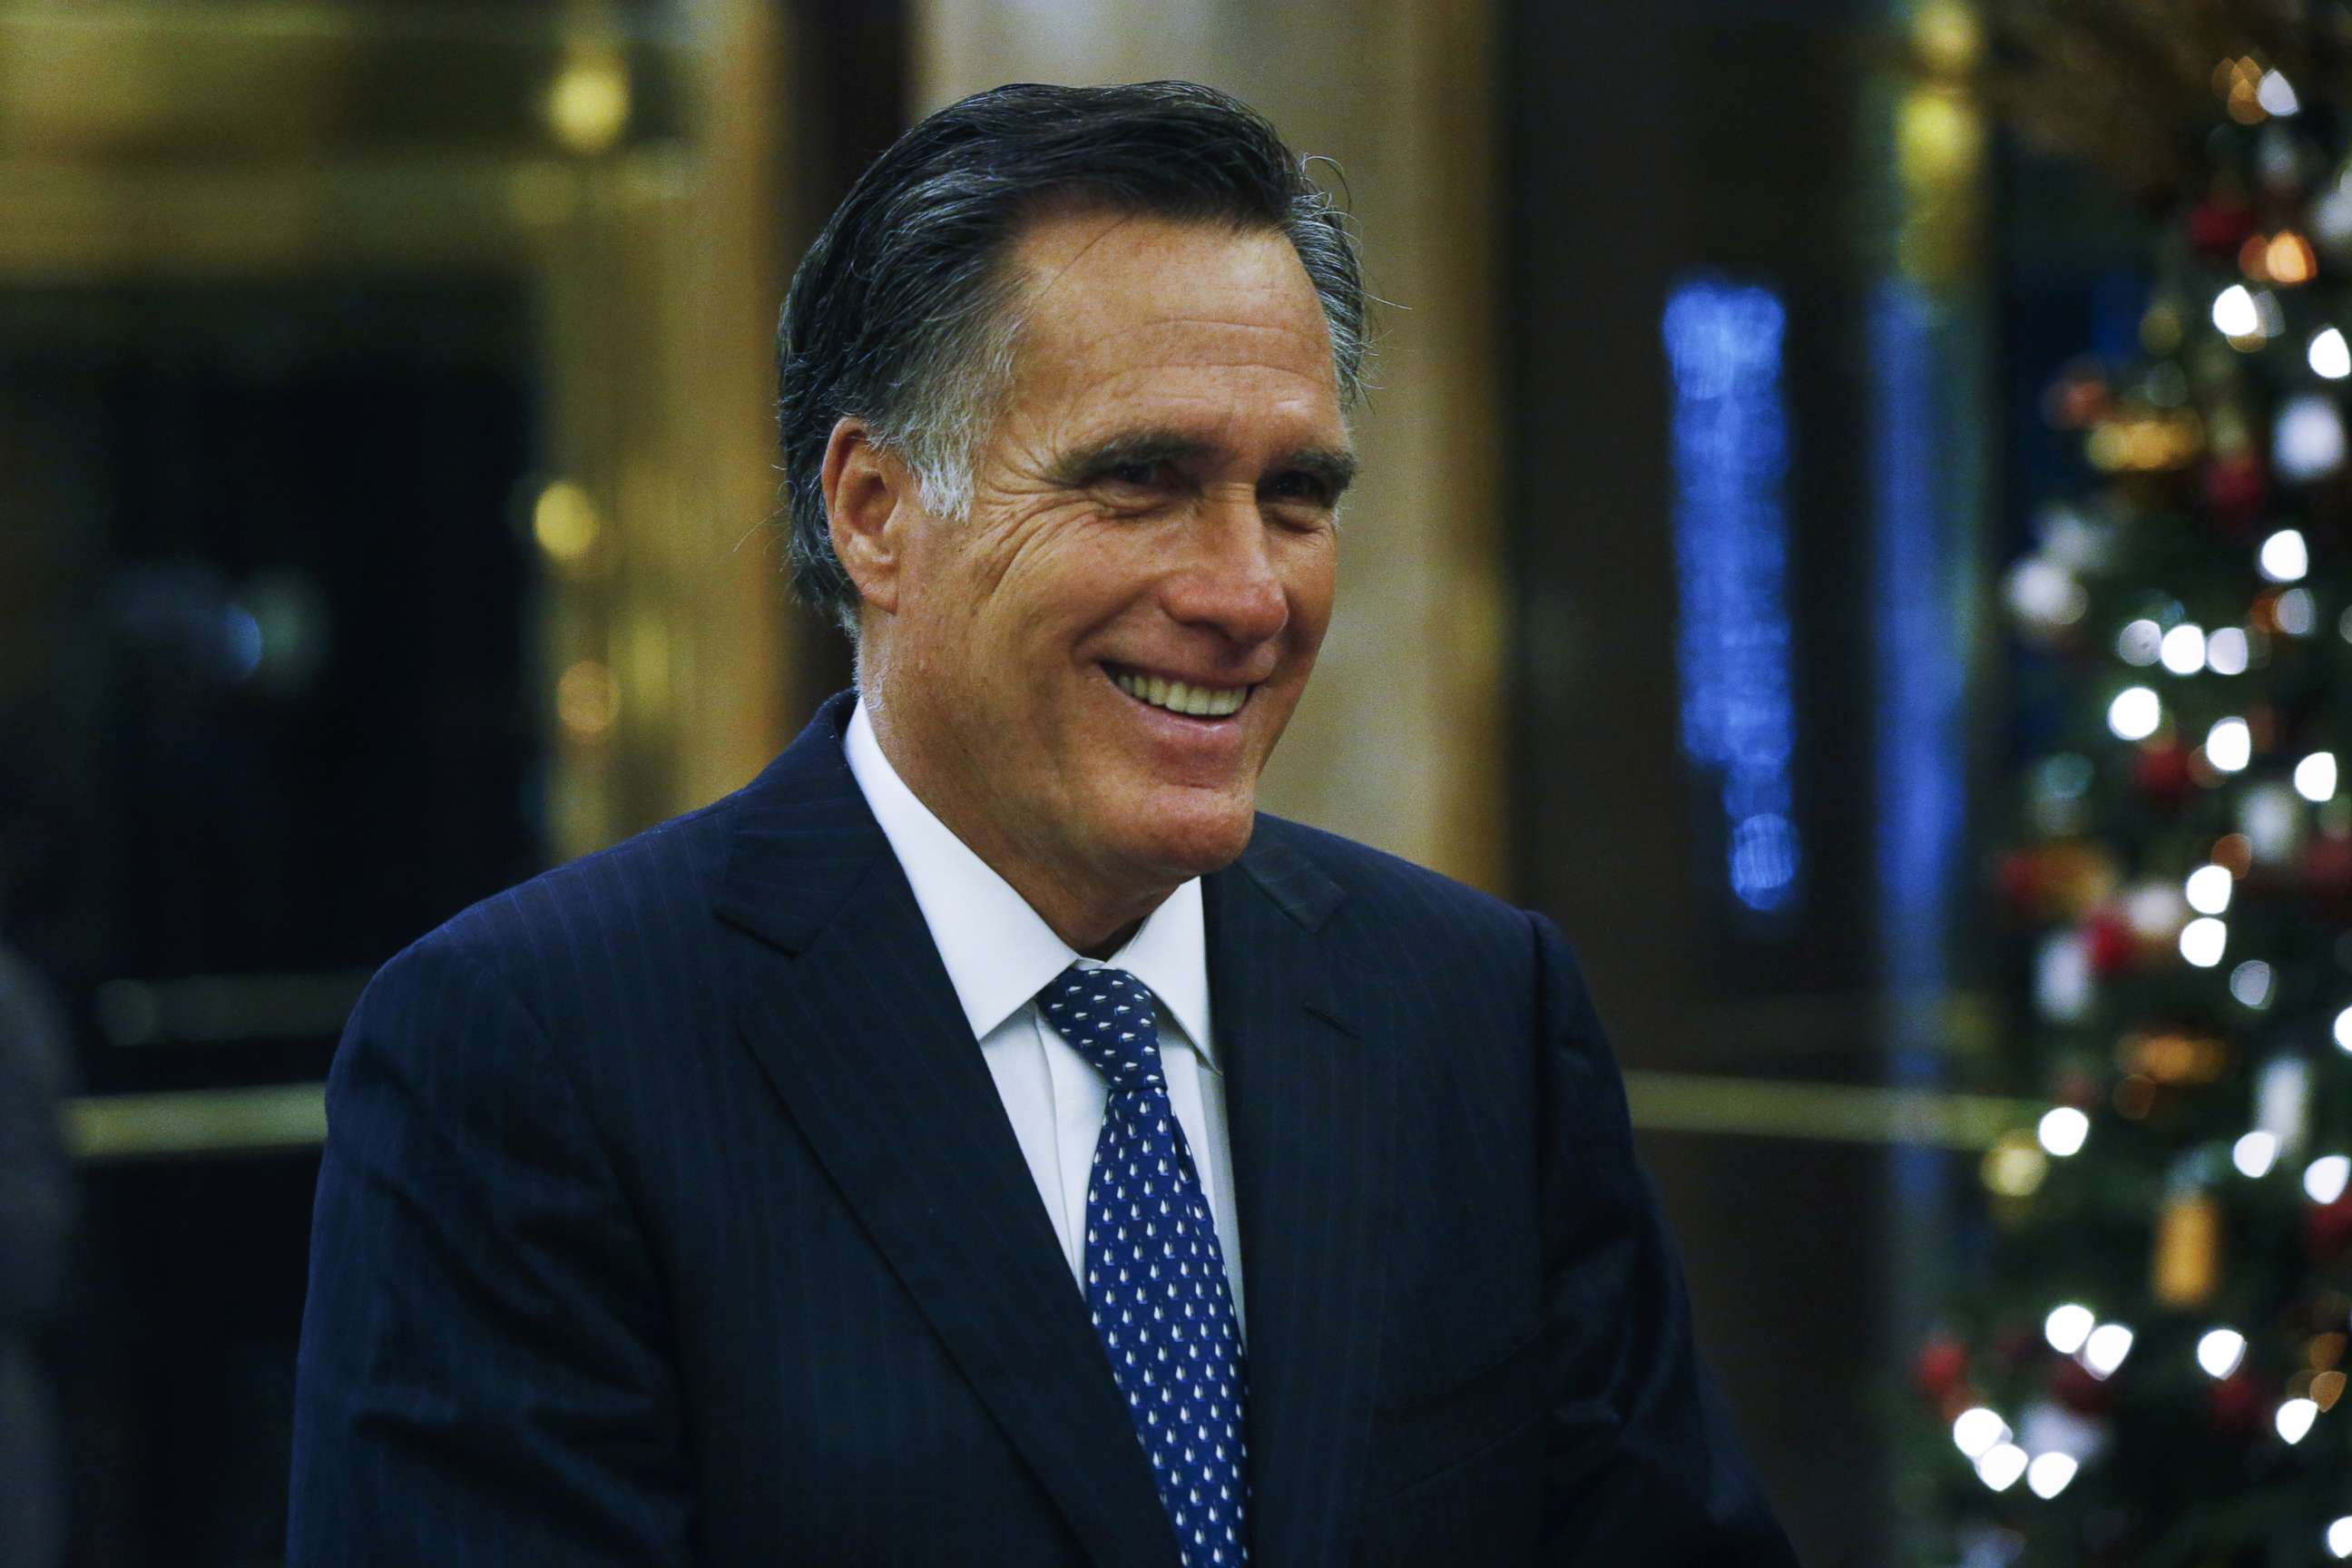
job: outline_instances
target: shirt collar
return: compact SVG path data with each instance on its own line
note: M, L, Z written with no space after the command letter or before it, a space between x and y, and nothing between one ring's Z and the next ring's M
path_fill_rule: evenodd
M984 1038L1073 963L1094 963L1071 950L1002 877L949 829L907 785L883 753L861 700L852 714L844 741L847 764L905 874L976 1039ZM1201 883L1195 878L1178 886L1108 963L1147 984L1205 1063L1213 1066Z

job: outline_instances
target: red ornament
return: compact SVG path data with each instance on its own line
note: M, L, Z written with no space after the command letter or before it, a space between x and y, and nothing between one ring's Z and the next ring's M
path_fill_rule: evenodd
M2317 1262L2329 1262L2342 1256L2347 1247L2352 1247L2352 1191L2331 1203L2307 1205L2304 1210L2305 1248L2311 1258Z
M2246 1369L2242 1368L2229 1377L2214 1382L2209 1395L2209 1416L2215 1429L2225 1436L2243 1440L2256 1436L2264 1428L2268 1397L2264 1384Z
M2245 238L2253 232L2255 216L2252 205L2228 196L2214 196L2194 205L2187 216L2186 233L2192 246L2210 258L2232 258Z
M2079 1415L2093 1415L2105 1414L2113 1407L2114 1396L2110 1383L2099 1379L2074 1357L2062 1357L2055 1360L2050 1378L2052 1396L2064 1407Z
M2177 810L2189 799L2195 787L2189 763L2190 752L2177 742L2168 740L2142 745L2134 760L2134 782L2139 792L2152 804L2166 811Z
M1963 1384L1967 1373L1968 1357L1966 1349L1958 1341L1947 1337L1931 1338L1920 1350L1913 1369L1915 1384L1925 1398L1938 1405Z
M2120 912L2111 908L2103 908L2093 912L2084 922L2083 931L2088 961L2094 976L2109 981L2127 972L2135 960L2137 945L2132 930Z
M2204 503L2215 521L2232 532L2244 531L2260 520L2267 490L2266 477L2259 459L2248 451L2215 458L2206 465L2203 476Z
M2099 1079L2090 1073L2078 1069L2071 1069L2060 1075L2053 1086L2053 1099L2057 1103L2089 1112L2105 1099Z
M2110 410L2114 401L2111 390L2095 367L2072 367L2044 393L2043 412L2046 421L2057 428L2071 430L2087 430Z
M2301 868L2305 892L2337 922L2352 921L2352 837L2326 835L2313 837L2306 848Z
M2051 890L2047 857L2033 849L2012 849L1999 856L1994 868L1994 880L2003 901L2016 915L2029 920L2040 918L2046 910Z

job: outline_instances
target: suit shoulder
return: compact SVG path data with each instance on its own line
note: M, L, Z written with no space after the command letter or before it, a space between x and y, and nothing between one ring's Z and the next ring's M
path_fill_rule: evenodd
M635 948L675 942L696 926L708 905L710 884L722 867L733 795L641 831L616 844L556 867L471 904L414 942L384 966L384 973L454 960L494 973L528 996L550 973L593 967L596 952L624 942Z
M1285 875L1289 861L1299 861L1328 879L1349 904L1361 905L1361 914L1386 923L1404 923L1430 931L1520 944L1528 942L1529 915L1507 901L1393 854L1302 824L1262 814L1245 863L1262 881Z

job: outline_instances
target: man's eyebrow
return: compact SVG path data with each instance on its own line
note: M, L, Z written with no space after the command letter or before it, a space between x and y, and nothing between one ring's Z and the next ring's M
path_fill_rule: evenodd
M1058 484L1075 488L1100 476L1107 469L1132 463L1186 462L1206 456L1212 449L1209 443L1178 431L1149 429L1123 432L1062 454L1054 464L1052 478Z
M1299 449L1289 454L1286 461L1286 466L1309 474L1323 481L1334 501L1352 484L1359 470L1359 462L1355 454L1348 449L1318 447Z
M1062 455L1054 465L1053 479L1073 489L1100 476L1107 469L1132 463L1193 462L1213 453L1213 444L1182 431L1150 429L1123 432ZM1322 481L1335 500L1356 478L1360 464L1354 452L1343 447L1312 446L1295 449L1280 456L1271 467L1305 472Z

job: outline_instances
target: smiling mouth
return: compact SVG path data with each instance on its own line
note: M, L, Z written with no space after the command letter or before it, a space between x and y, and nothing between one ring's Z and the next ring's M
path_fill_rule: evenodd
M1240 710L1255 689L1255 686L1211 687L1105 666L1112 682L1129 696L1148 705L1187 717L1213 720L1227 718Z

